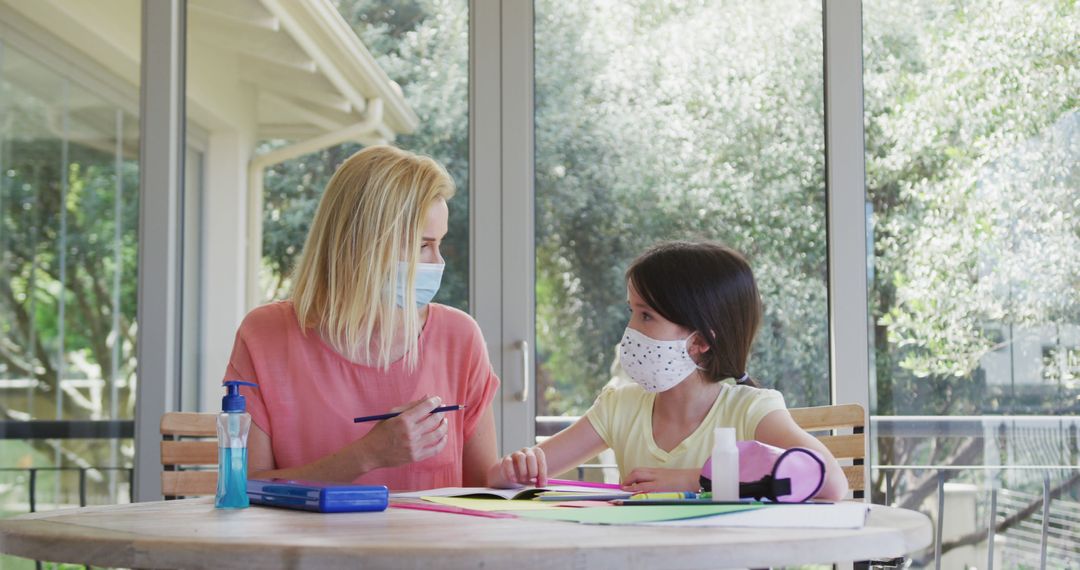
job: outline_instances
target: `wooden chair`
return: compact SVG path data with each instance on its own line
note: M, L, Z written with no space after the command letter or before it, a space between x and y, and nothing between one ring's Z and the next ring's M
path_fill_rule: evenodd
M169 412L163 415L160 423L161 439L161 458L163 469L161 477L162 491L165 499L215 494L217 481L218 448L216 429L216 413Z
M865 408L858 404L841 405L788 409L796 424L817 437L830 451L841 464L854 499L863 499L865 493L864 462L866 454L866 436L865 432L866 418ZM879 568L906 568L910 561L904 556L886 560L856 561L853 565L854 570L867 570ZM852 434L835 434L835 430L845 430L852 429ZM850 460L851 465L843 465Z
M841 405L789 409L790 414L799 426L818 437L842 465L848 461L852 463L842 467L854 499L862 499L865 493L864 464L866 453L866 438L865 429L866 419L865 410L860 404L845 404ZM851 429L853 433L836 435L833 431Z

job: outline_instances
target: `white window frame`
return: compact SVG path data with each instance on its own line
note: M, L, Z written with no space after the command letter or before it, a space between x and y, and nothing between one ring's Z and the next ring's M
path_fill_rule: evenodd
M140 111L140 215L139 224L137 386L135 424L135 456L134 497L137 502L161 500L160 419L165 412L176 410L181 399L179 392L183 247L182 230L185 136L185 112L186 0L144 0L142 4Z

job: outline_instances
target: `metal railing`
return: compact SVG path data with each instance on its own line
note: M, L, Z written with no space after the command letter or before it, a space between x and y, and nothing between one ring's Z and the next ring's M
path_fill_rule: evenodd
M28 473L28 495L29 513L37 512L37 475L41 472L78 472L79 502L80 507L87 506L87 472L127 472L129 488L129 502L134 502L133 487L134 469L130 467L90 466L88 467L28 467L24 468L0 467L0 473L9 472L23 472Z
M881 446L888 440L927 445L931 442L965 440L972 446L974 461L960 461L956 464L938 463L891 465L872 462L871 472L881 475L886 504L904 504L900 497L889 497L887 492L894 487L892 479L906 473L923 472L936 482L934 507L927 509L935 521L933 568L941 568L944 546L956 547L985 545L985 568L993 570L999 536L1010 537L1002 549L1002 556L1025 557L1024 562L1047 569L1051 552L1072 561L1069 566L1080 561L1080 516L1060 516L1055 511L1080 512L1080 503L1060 496L1080 486L1080 418L1072 416L905 416L895 417L873 416L871 420L872 445ZM969 513L949 513L945 503L947 481L963 479L981 480L982 488L976 493L988 495L989 502L981 541L975 533L947 542L943 534L947 515L968 517ZM1056 478L1062 483L1054 489L1050 482ZM1031 492L1018 491L1016 487L1027 487Z
M134 422L130 420L32 420L28 421L0 421L0 440L41 441L83 439L115 440L132 439L134 435ZM0 466L0 473L24 472L28 474L28 498L29 512L36 512L39 503L37 495L38 485L38 474L44 472L78 472L79 506L87 506L87 476L92 473L96 474L105 472L126 473L128 477L130 502L134 471L132 467L79 465L77 466L42 466L18 467Z
M92 439L105 440L114 445L119 440L132 439L134 435L134 422L130 420L82 420L70 421L32 420L28 421L0 421L0 440L44 441L80 439ZM41 466L19 467L0 466L0 473L26 473L28 511L32 513L37 511L40 503L38 493L40 485L39 474L46 473L77 473L78 481L78 503L80 507L88 506L88 477L108 473L127 473L129 503L134 501L134 468L124 466L97 466L88 464L73 466ZM41 561L35 561L35 568L42 568Z
M1070 478L1055 493L1051 485L1051 472L1063 470L1063 466L988 466L974 465L952 466L890 466L871 466L872 471L885 473L886 489L889 485L888 474L903 471L928 471L935 474L936 486L935 508L929 514L934 522L933 565L936 570L941 568L944 541L943 532L946 522L946 484L948 472L962 472L986 474L989 500L983 541L974 542L970 537L962 537L955 541L956 546L975 546L986 541L986 569L993 570L995 557L995 545L997 537L1026 520L1031 519L1038 513L1039 532L1038 536L1039 568L1047 568L1047 560L1050 543L1050 526L1052 506L1057 499L1068 510L1080 510L1080 503L1059 500L1056 496L1076 478ZM1000 500L1003 495L1015 499L1020 493L1003 488L1000 478L1004 471L1042 472L1041 495L1029 495L1031 499L1020 504L1014 500L1009 508L1002 510ZM1080 544L1080 517L1076 517L1071 526L1065 525L1057 531L1068 536L1074 549ZM1074 472L1080 479L1080 466L1072 467L1065 466L1064 470ZM897 504L899 498L895 497L886 504ZM1072 552L1080 561L1080 549ZM921 560L922 565L928 564L929 560ZM961 513L964 517L976 513Z

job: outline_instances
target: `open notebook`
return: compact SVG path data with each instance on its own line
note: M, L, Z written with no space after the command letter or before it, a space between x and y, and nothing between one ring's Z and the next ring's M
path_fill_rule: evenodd
M583 498L590 498L590 496L604 496L606 501L610 498L629 498L633 493L607 488L586 487L575 485L560 485L541 487L527 487L508 489L503 489L479 487L451 487L412 492L394 493L390 495L390 499L444 497L520 500L529 500L545 493L571 494Z

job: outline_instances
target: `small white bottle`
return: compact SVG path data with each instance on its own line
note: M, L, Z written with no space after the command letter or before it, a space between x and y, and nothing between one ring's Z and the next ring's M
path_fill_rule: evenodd
M736 428L715 428L714 433L714 444L711 459L711 489L713 501L739 501L739 453L736 444Z

